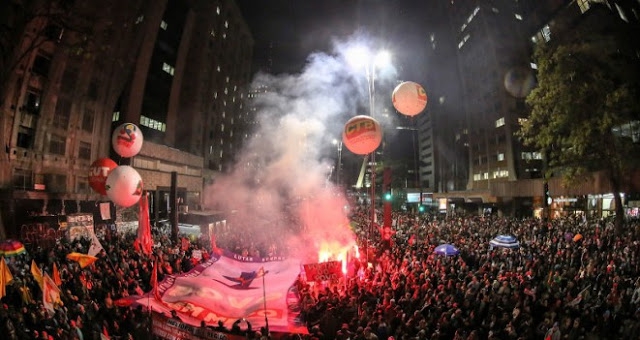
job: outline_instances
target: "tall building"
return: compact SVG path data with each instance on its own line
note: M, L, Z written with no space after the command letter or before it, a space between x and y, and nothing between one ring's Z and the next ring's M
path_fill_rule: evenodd
M145 190L150 191L154 217L161 218L167 213L166 194L171 184L171 173L177 173L181 202L193 209L199 206L203 184L233 161L233 154L242 144L244 121L241 104L250 73L253 40L234 1L177 0L141 1L84 2L71 5L66 2L37 2L34 8L11 2L0 9L9 24L8 33L14 39L2 41L3 48L11 48L13 58L3 64L16 66L2 75L0 91L2 118L2 135L7 154L2 160L0 183L2 193L3 217L5 226L18 224L32 215L62 215L70 213L96 211L96 202L109 200L93 192L88 183L89 166L97 158L110 157L119 164L130 164L142 175ZM125 122L137 124L146 138L141 153L130 159L121 158L110 148L113 128ZM35 11L49 14L34 18Z

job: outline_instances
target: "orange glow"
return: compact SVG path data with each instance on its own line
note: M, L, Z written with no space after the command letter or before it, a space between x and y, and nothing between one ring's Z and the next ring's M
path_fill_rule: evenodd
M343 245L336 241L329 242L327 241L322 241L318 253L318 263L326 262L331 261L340 261L342 265L342 273L347 275L347 266L349 259L349 252L353 251L356 258L359 258L359 254L357 246L353 240L351 244Z

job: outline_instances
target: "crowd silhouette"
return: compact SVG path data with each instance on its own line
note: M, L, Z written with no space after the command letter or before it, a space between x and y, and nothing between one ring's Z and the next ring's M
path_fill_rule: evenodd
M309 334L284 334L277 337L285 339L546 339L631 339L640 334L640 221L628 220L620 231L609 220L567 217L550 220L467 215L435 217L430 215L394 212L391 240L381 238L379 230L371 225L367 210L352 212L352 226L361 248L369 253L354 260L354 274L338 282L305 282L302 277L295 284L299 293L300 320L308 326ZM200 262L208 260L209 237L191 240L188 249L172 244L167 234L156 230L154 253L149 256L136 252L133 247L135 235L101 234L103 249L94 265L83 268L65 256L72 251L87 252L90 240L61 241L50 250L30 246L25 254L5 259L15 279L7 287L0 311L0 330L3 339L153 339L150 314L143 306L118 305L120 299L150 291L153 264L158 261L158 278L189 271ZM287 256L287 245L278 243L283 239L274 234L270 242L246 243L241 232L235 229L216 234L217 246L245 255ZM60 273L61 302L51 311L42 302L42 291L31 273L32 260L43 272L51 273L55 263ZM521 243L518 249L491 247L488 241L500 234L514 235ZM264 339L271 337L264 330L240 330L235 327L221 331L241 333L247 338ZM459 255L447 256L434 254L434 247L444 243L454 244L459 250Z

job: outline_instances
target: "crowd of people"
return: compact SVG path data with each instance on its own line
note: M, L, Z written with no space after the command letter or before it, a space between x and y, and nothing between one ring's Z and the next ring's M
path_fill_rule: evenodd
M365 255L357 259L357 274L342 281L330 283L305 282L302 277L295 283L300 296L300 320L306 324L310 334L280 335L286 339L552 339L632 339L640 333L640 222L629 220L621 232L604 219L562 218L550 220L465 215L435 217L427 214L393 213L393 236L387 244L371 226L367 211L352 213L352 226ZM172 243L166 234L154 234L156 245L151 256L136 252L133 246L135 235L123 236L106 232L101 238L104 249L95 263L84 268L65 258L71 252L87 253L90 240L61 241L52 248L28 247L26 254L5 259L15 279L7 287L0 311L0 331L4 339L152 339L150 313L142 306L118 306L121 298L150 291L153 264L158 261L158 277L186 272L208 257L209 241L207 237L191 240L187 249ZM243 239L236 230L218 234L216 246L244 254L286 255L286 246L278 242L242 245ZM32 274L32 262L45 273L52 273L54 265L59 268L61 301L52 309L43 303L41 288ZM491 248L488 241L500 234L513 234L521 243L518 249ZM454 244L460 251L459 255L447 256L434 254L434 247L444 243ZM268 338L264 331L244 335L248 338Z

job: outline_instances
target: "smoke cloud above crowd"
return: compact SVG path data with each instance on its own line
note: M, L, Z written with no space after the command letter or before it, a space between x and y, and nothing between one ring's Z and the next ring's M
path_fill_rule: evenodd
M331 141L340 139L344 124L349 118L358 114L368 114L368 94L367 80L364 68L355 68L346 61L345 52L356 44L362 44L362 39L352 39L348 41L337 41L331 54L320 52L310 55L303 70L297 74L274 75L262 73L256 75L251 85L251 89L260 89L255 97L244 102L245 108L255 108L255 126L250 138L236 155L236 163L231 172L217 175L212 184L205 189L205 207L225 212L230 228L245 231L256 243L273 241L274 237L282 239L286 237L291 250L299 249L305 251L293 255L311 259L321 246L319 242L353 243L355 238L348 225L345 198L329 179L335 160L336 147ZM387 76L375 80L383 84ZM394 75L392 70L385 75Z

